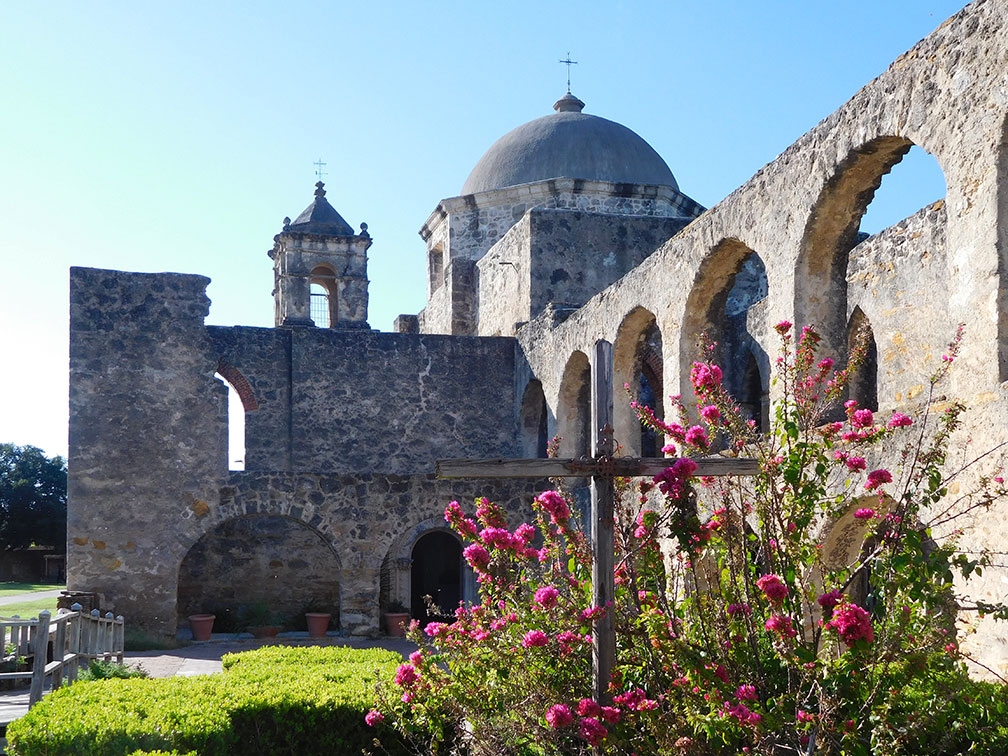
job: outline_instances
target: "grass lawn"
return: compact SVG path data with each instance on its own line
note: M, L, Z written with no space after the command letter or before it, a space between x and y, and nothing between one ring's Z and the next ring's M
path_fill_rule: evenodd
M57 584L26 583L18 582L0 582L0 597L5 597L38 591L60 590L65 589L65 585Z
M57 600L54 596L54 598L29 601L0 605L0 617L10 618L15 615L23 619L37 616L43 610L48 609L52 615L55 615L57 610Z

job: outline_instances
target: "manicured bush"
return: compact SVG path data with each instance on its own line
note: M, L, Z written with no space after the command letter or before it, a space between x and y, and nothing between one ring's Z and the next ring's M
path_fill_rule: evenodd
M404 752L392 732L379 723L376 730L363 721L373 702L375 684L379 678L392 678L401 659L397 653L377 649L359 650L336 648L290 648L277 646L225 657L223 675L162 679L111 679L73 684L48 696L8 728L8 753L17 756L125 756L138 751L196 752L201 756L238 756L281 753L320 754L359 753L379 737L389 754Z

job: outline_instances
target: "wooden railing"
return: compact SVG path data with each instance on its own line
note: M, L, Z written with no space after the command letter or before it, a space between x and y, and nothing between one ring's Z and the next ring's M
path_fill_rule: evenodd
M60 610L54 619L48 611L42 611L36 619L0 618L0 649L6 662L32 658L31 671L0 672L0 679L31 679L29 707L41 699L47 678L52 677L52 689L58 688L64 680L75 681L79 667L95 659L123 661L124 645L124 620L123 616L113 617L110 611L103 618L96 608L90 614L83 613L81 604L74 604L70 611Z

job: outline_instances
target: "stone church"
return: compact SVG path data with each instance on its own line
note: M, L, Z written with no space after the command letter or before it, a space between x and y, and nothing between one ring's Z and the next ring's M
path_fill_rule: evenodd
M872 333L869 362L854 391L884 412L912 407L957 323L967 323L967 339L950 388L969 404L969 432L978 450L1008 440L1008 4L978 0L942 25L715 207L706 210L681 191L668 165L637 133L598 115L568 91L548 113L505 134L481 157L455 197L440 200L420 230L427 254L427 304L419 314L399 316L390 334L367 325L369 232L363 223L356 232L329 202L321 182L309 206L273 238L275 328L206 326L208 278L180 273L149 274L74 268L70 278L69 588L101 593L104 604L150 630L172 635L188 614L263 600L289 614L314 601L331 606L351 634L378 632L382 608L399 601L418 616L425 593L450 608L475 590L442 515L446 502L486 494L515 511L525 507L542 481L443 481L432 476L437 458L542 456L549 438L562 436L561 456L580 456L588 447L590 353L598 338L614 343L616 437L630 453L654 453L659 441L642 432L621 392L624 381L660 407L667 394L689 394L688 372L698 332L720 341L727 385L758 424L767 422L777 319L818 324L830 353L842 354L855 328ZM947 196L872 237L859 233L860 220L882 179L915 144L934 156L946 179ZM1008 633L973 616L964 643L1001 674L1008 673ZM227 382L245 409L245 469L228 470ZM979 520L970 537L1002 552L1008 515L1003 507ZM990 602L1007 598L1008 571L987 570L975 593Z

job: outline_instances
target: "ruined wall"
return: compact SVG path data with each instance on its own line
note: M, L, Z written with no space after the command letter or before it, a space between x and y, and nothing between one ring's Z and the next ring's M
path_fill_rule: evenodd
M967 402L971 447L981 451L1003 442L1008 421L1008 359L1008 287L1004 279L1008 246L1008 140L1005 128L1008 100L1008 8L1001 3L979 0L950 19L723 201L691 223L645 261L560 324L547 312L517 332L524 358L542 384L550 411L550 435L555 431L564 365L577 350L589 355L596 339L618 340L621 324L637 310L652 312L663 335L664 392L691 395L687 379L695 335L701 330L722 328L723 318L710 304L725 295L748 254L758 253L766 265L768 288L759 316L748 326L753 341L773 359L778 348L772 325L780 320L818 324L827 340L824 348L839 354L846 349L846 322L856 306L869 318L879 347L879 408L885 413L913 402L958 322L967 323L967 339L945 390ZM934 155L946 179L947 197L854 248L860 219L882 178L914 143ZM971 618L979 633L964 639L964 647L1001 674L1008 672L1008 632L1003 626ZM1003 550L1008 509L1002 502L970 534L976 546ZM1005 569L994 569L970 585L972 595L1004 598ZM1003 451L984 461L991 466L1006 463ZM626 408L616 396L617 427Z
M314 328L279 329L208 327L216 353L249 380L258 408L246 414L246 470L272 471L351 472L370 470L401 474L431 472L437 458L509 456L515 452L514 405L514 342L509 339L454 338L443 336L367 332L350 333Z
M177 565L187 545L173 522L185 522L208 510L227 476L226 388L213 377L217 362L202 323L210 303L204 291L210 279L192 275L127 273L74 267L70 273L70 399L68 505L68 588L97 591L108 597L104 605L144 625L174 625Z
M928 375L935 369L948 343L954 337L957 324L951 320L948 309L950 287L945 246L946 226L945 202L939 201L859 244L851 251L847 271L847 299L849 315L857 306L870 321L878 352L878 393L891 407L919 399Z

